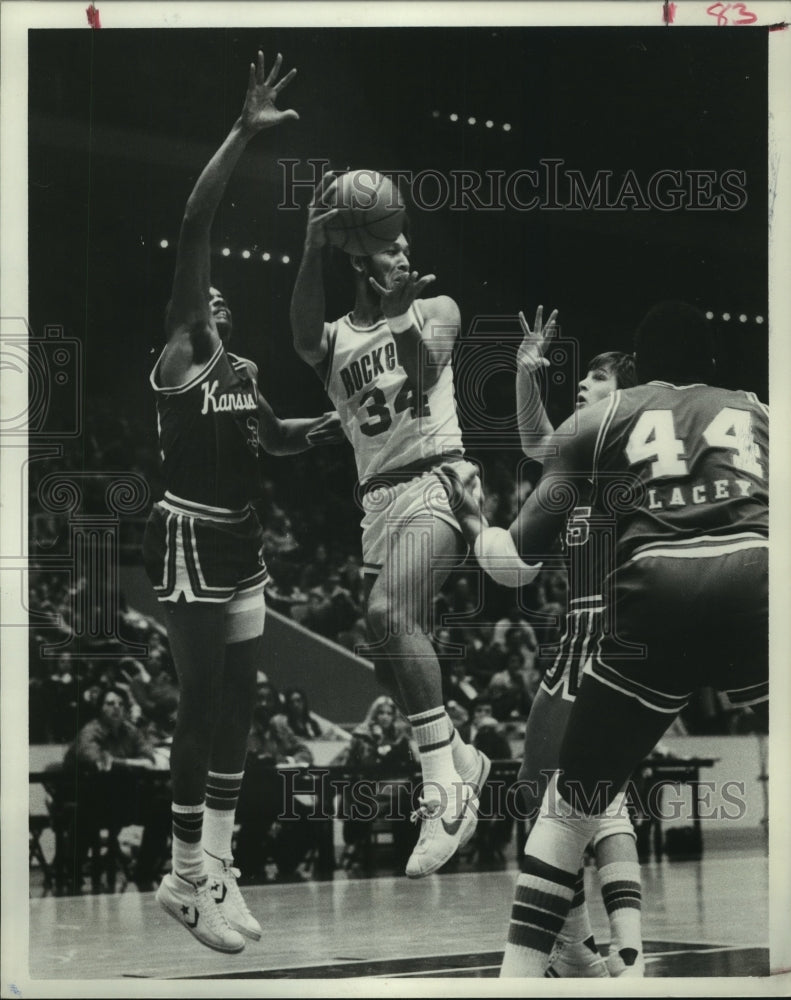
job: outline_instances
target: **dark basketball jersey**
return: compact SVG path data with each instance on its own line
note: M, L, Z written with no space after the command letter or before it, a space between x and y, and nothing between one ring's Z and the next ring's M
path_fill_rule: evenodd
M158 361L151 375L151 384L157 395L158 431L166 490L176 497L207 507L238 510L246 507L260 493L259 448L259 424L257 387L247 364L220 346L204 369L187 383L172 389L157 385Z
M612 514L595 508L592 504L577 506L568 518L562 538L564 554L567 562L569 610L577 610L583 607L601 606L602 601L602 581L614 568L614 545L616 522Z
M768 410L753 394L702 385L675 386L659 381L615 392L607 403L594 450L594 508L618 518L616 561L620 565L644 548L702 538L720 542L723 538L746 533L768 536Z

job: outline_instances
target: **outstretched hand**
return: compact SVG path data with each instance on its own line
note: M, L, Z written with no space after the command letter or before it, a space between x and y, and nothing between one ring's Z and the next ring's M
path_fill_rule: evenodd
M269 74L265 76L263 51L258 50L256 63L251 63L250 67L247 91L241 117L243 125L250 131L255 132L277 125L286 120L299 118L298 113L292 109L281 111L274 105L279 94L291 81L297 73L297 69L291 69L280 81L276 82L282 63L282 57L279 53Z
M398 272L392 277L389 288L382 287L373 277L369 277L369 282L372 288L379 294L383 313L385 317L398 316L406 313L423 290L428 284L436 280L436 275L430 274L419 278L417 270L410 273L406 272Z
M517 351L517 362L531 369L539 369L545 366L549 366L549 360L544 356L550 342L557 332L557 310L552 311L546 325L542 325L543 317L543 306L539 305L537 311L532 332L523 312L519 312L518 316L523 335L523 339Z
M329 411L322 416L306 434L306 440L309 444L314 446L337 443L343 441L345 437L340 416L336 411Z

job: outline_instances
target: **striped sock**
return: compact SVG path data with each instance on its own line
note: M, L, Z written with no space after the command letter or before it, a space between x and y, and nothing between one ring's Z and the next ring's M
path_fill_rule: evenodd
M625 948L634 950L639 954L642 950L641 915L641 888L639 863L622 861L608 864L599 869L602 895L610 923L611 933L611 951L620 951Z
M584 881L584 869L580 868L575 879L574 894L569 912L560 934L561 939L570 943L579 943L584 942L593 937L593 931L591 926L585 898Z
M179 876L190 881L195 881L205 874L202 844L201 845L204 804L190 805L181 805L174 802L172 806L172 847L173 869Z
M431 783L447 788L452 788L460 783L460 777L454 765L448 728L449 719L443 705L423 712L408 716L419 751L424 785ZM429 796L433 799L439 797L437 793L432 793L429 787Z
M459 735L449 716L446 716L449 733L451 750L454 767L463 781L470 782L477 778L479 771L478 757L473 747L463 741Z
M577 812L558 792L556 772L546 790L539 814L529 836L518 881L501 973L503 977L544 977L551 951L568 915L578 887L579 873L585 849L592 836L596 821Z
M522 873L518 878L500 977L544 977L550 953L563 926L574 895L576 876L529 856L524 859Z
M232 841L235 813L244 773L224 774L209 770L206 791L206 807L203 828L203 849L216 860L232 859Z

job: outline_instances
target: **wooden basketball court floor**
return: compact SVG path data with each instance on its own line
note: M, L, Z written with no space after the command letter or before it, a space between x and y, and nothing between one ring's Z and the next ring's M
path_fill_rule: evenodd
M333 880L245 888L248 904L265 928L262 941L248 942L244 951L231 957L205 949L156 904L153 893L137 893L132 886L123 894L34 898L30 900L29 972L32 980L116 980L120 991L135 978L153 981L215 980L216 994L233 996L243 980L334 980L336 990L341 979L402 980L387 991L393 993L424 977L497 977L516 875L514 864L508 870L443 873L415 882L402 877L350 878L340 871ZM768 929L768 864L764 851L709 851L700 861L651 861L642 866L644 904L643 927L648 977L707 977L760 976L769 974ZM608 944L608 927L594 868L586 869L586 885L594 929L600 948Z

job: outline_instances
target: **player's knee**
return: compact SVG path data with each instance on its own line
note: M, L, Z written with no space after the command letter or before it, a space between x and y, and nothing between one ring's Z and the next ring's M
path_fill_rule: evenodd
M564 797L556 776L550 782L544 795L540 810L525 847L525 855L554 865L558 865L558 859L581 855L594 833L597 820L582 813Z
M558 781L558 788L563 798L574 810L577 814L595 818L601 817L617 794L618 790L610 781L602 780L589 776L571 778L561 771Z
M236 644L259 638L263 635L265 620L265 606L263 584L251 590L236 596L226 605L224 626L225 630L225 640L227 645Z
M595 848L604 840L614 835L621 834L636 840L635 832L629 815L624 793L619 793L608 806L604 814L598 820L592 843Z

